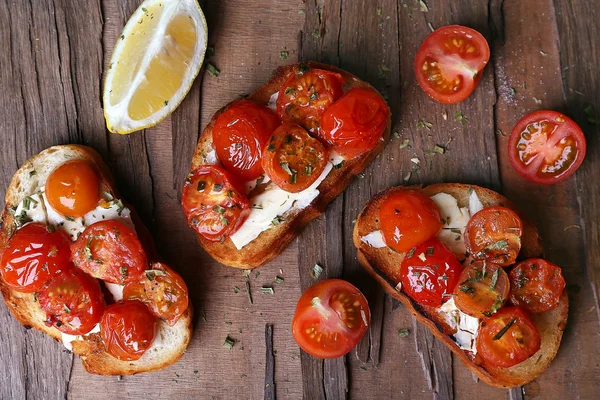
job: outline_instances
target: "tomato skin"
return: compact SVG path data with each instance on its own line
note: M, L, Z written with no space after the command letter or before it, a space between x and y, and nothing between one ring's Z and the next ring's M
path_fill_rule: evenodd
M452 252L436 238L434 238L418 246L407 255L402 262L400 270L402 289L406 294L419 304L426 306L439 307L447 299L458 282L462 267Z
M218 116L212 131L213 142L217 156L226 170L240 180L247 181L258 178L262 173L261 160L263 147L272 133L280 124L276 116L269 108L257 104L249 100L240 100L233 103L223 112Z
M560 267L545 260L537 258L525 260L519 263L510 271L509 276L511 282L510 299L512 304L522 307L528 311L534 313L538 313L548 311L557 307L566 284L561 271Z
M112 283L123 284L130 280L136 279L147 267L147 258L142 246L135 232L127 226L115 220L103 220L88 226L85 230L71 246L71 261L79 268L94 277Z
M501 266L485 261L475 261L463 270L459 278L459 282L454 289L454 299L457 307L463 312L471 316L478 318L483 318L491 316L503 306L508 296L510 288L510 283L507 274Z
M214 241L220 241L232 234L241 226L250 212L248 199L243 193L239 184L228 172L216 165L201 165L189 176L184 185L182 197L182 206L189 225L207 240Z
M30 223L18 230L10 240L7 248L3 251L0 263L0 275L6 284L16 291L27 293L32 293L40 290L55 276L71 268L69 259L70 251L70 239L63 231L48 231L46 225L35 223Z
M372 90L360 88L352 88L323 113L321 120L321 130L316 134L334 150L347 159L356 157L373 149L381 139L385 131L390 113L388 106L382 98Z
M428 96L436 101L447 104L457 103L467 98L474 90L482 75L482 71L489 61L490 51L487 41L477 30L458 25L448 25L440 28L429 34L420 46L416 55L414 68L418 83Z
M586 152L586 139L580 127L573 120L561 113L549 110L541 110L529 114L522 118L513 129L508 144L509 159L514 169L524 178L534 183L541 184L553 184L563 181L575 173L584 160Z
M72 335L81 335L89 332L100 322L105 308L105 300L98 281L77 268L72 268L56 276L38 295L39 304L46 314L46 326L53 326L61 332Z
M295 74L289 77L280 89L276 103L278 116L283 122L293 122L304 127L308 132L315 133L319 130L321 114L343 94L342 87L344 80L341 74L321 69L311 69L304 64L299 64Z
M100 198L100 179L96 170L90 163L84 160L73 160L65 163L57 167L48 177L45 187L46 197L50 206L60 214L75 217L81 217L96 207Z
M175 325L183 313L187 310L189 299L187 287L182 277L166 265L159 262L152 264L151 268L141 275L137 280L128 282L124 287L123 296L124 299L132 299L141 301L147 306L153 315L165 321L171 326Z
M100 334L108 353L119 360L128 361L138 360L151 345L154 339L157 320L143 303L135 300L130 300L113 304L107 307L102 317Z
M508 368L524 361L536 353L540 348L541 342L541 338L538 330L524 310L519 307L504 307L492 316L483 320L480 324L476 342L477 346L478 354L481 355L485 362L498 367ZM512 320L514 323L498 338L502 330L508 326Z
M514 264L521 248L521 238L523 230L522 222L518 215L509 208L498 206L485 208L473 215L467 224L464 235L465 246L469 254L476 260L486 260L502 266L508 266Z
M389 195L380 206L379 217L379 221L386 244L398 252L405 252L436 236L441 231L442 227L439 208L431 198L415 190L402 190Z
M295 340L300 347L309 354L315 357L324 359L335 358L345 355L357 345L367 331L370 321L370 311L367 300L361 292L349 282L339 279L327 279L316 284L305 291L298 302L292 324L292 332Z
M277 128L265 146L263 153L262 166L269 178L279 187L288 192L297 193L309 187L316 181L323 171L327 162L329 151L316 139L309 136L308 132L298 125L293 123L285 123Z

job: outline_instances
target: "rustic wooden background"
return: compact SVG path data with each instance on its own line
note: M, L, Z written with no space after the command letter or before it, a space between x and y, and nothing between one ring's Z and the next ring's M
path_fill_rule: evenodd
M500 399L597 398L600 391L600 349L598 293L600 289L600 194L599 125L589 106L600 113L600 2L585 0L437 0L425 0L426 8L414 0L208 0L201 2L208 21L210 44L216 51L210 61L221 70L220 76L200 75L186 99L171 118L154 128L128 136L110 135L105 128L101 100L102 78L116 38L140 0L0 0L0 36L4 55L0 60L0 190L4 190L16 168L28 157L49 146L64 143L83 143L98 149L113 170L125 198L136 206L155 236L160 251L186 277L197 312L192 346L178 363L160 372L120 378L87 375L79 360L43 334L21 327L2 304L0 311L0 399L256 399L276 395L281 399L473 398ZM564 267L571 303L569 321L558 356L544 375L522 388L506 392L479 382L398 304L387 298L359 267L351 239L353 221L363 204L375 193L394 184L442 181L475 183L499 190L518 203L541 229L548 258ZM399 134L359 179L276 260L249 276L254 303L249 305L242 272L217 264L202 252L185 223L177 198L200 130L219 107L264 83L278 65L299 59L321 61L339 66L372 83L388 96L394 119L394 131ZM323 362L302 354L290 335L291 320L300 291L315 283L310 271L316 261L325 267L322 277L343 277L357 284L368 295L373 317L371 329L357 349L344 358ZM563 111L580 123L588 138L588 156L576 176L557 186L531 186L512 171L506 156L507 135L520 116L543 107ZM463 24L481 31L490 43L493 56L475 93L459 105L445 106L431 101L417 86L412 69L416 50L431 28L454 23ZM259 287L272 284L276 275L285 278L272 295L262 295ZM427 157L425 152L450 140L446 154ZM226 335L238 340L231 351L222 347ZM468 120L464 125L453 117L461 111ZM420 157L420 169L415 170L409 158ZM432 123L431 129L416 127L418 120ZM401 327L410 329L407 338L396 334ZM410 148L399 148L409 138Z

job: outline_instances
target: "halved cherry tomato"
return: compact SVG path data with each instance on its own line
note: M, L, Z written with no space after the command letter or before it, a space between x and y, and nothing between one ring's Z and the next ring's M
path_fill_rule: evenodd
M136 234L131 228L115 220L103 220L88 226L71 247L71 259L76 266L92 276L107 282L120 284L137 279L147 267L147 260L146 255Z
M319 129L321 114L343 94L342 87L344 83L343 77L339 73L318 69L311 69L304 64L299 64L295 74L289 77L280 89L276 104L278 114L281 120L297 123L313 134Z
M515 212L508 208L499 206L485 208L473 215L467 224L464 235L466 249L473 258L479 260L486 260L502 266L507 266L515 263L516 259L521 248L521 239L523 228L521 219Z
M311 137L305 129L295 123L285 123L276 129L263 150L262 166L269 177L278 187L288 192L296 193L308 188L321 174L325 167L329 152L318 140Z
M71 268L69 259L70 253L70 241L67 235L61 231L54 231L53 227L37 223L30 223L17 231L8 243L8 247L4 250L0 263L0 275L6 284L16 291L28 293L39 291L55 276Z
M386 103L379 95L372 90L360 88L353 88L344 95L323 113L321 120L321 128L317 135L341 155L348 159L356 157L374 148L382 136L386 128L390 112Z
M532 182L540 184L553 184L561 181L573 175L583 161L586 153L586 139L580 127L570 118L556 111L544 110L531 113L521 119L512 130L508 145L509 158L512 165L519 174Z
M520 306L530 312L537 313L548 311L557 307L559 303L562 293L565 287L565 282L560 267L545 260L537 258L538 259L529 259L521 262L516 265L509 274L511 284L510 295L510 300L512 304Z
M370 321L370 310L366 298L356 287L346 281L338 279L329 279L320 282L305 291L298 302L293 320L292 329L293 336L299 346L310 355L320 358L336 358L346 354L357 345L367 331Z
M498 311L504 304L508 296L510 287L508 276L501 266L483 260L474 262L463 270L460 276L458 285L454 288L454 299L457 307L463 312L477 318L489 317Z
M49 205L60 214L72 217L81 217L96 207L100 198L100 180L97 172L93 166L88 162L84 160L76 160L66 162L55 169L48 177L45 188L45 192Z
M116 303L107 307L102 318L100 328L100 333L107 352L119 360L128 361L138 360L151 345L154 339L157 320L143 303L135 300L130 300L123 302Z
M189 225L205 238L212 241L221 241L236 231L246 219L250 211L248 200L233 177L219 166L211 165L201 165L186 180L183 190L182 199L183 210Z
M404 252L409 250L436 236L442 230L439 208L431 198L415 190L401 190L387 197L385 201L381 204L379 214L379 221L386 244L395 250L400 252Z
M43 291L38 296L40 307L46 312L46 326L53 326L62 332L72 335L81 335L89 332L100 322L105 308L105 300L98 281L77 268L72 268L55 277Z
M239 100L229 106L217 119L213 128L213 141L216 153L224 168L242 181L249 181L257 178L263 173L260 161L264 145L272 133L280 123L275 114L268 108L257 104L249 100Z
M430 97L439 102L449 104L457 103L467 98L473 91L477 85L482 75L482 71L489 61L490 51L487 41L478 31L467 27L456 25L448 25L440 28L429 34L420 46L415 59L415 72L419 85Z
M538 330L524 310L519 307L504 307L495 314L481 322L476 342L478 353L488 363L495 366L507 368L523 362L537 352L540 348L541 338Z
M134 299L143 302L156 317L166 321L172 327L186 310L188 306L188 289L182 277L166 265L158 262L151 265L151 269L147 270L137 280L128 282L124 288L123 295L124 299Z
M462 267L452 252L436 238L435 238L418 246L410 251L403 260L401 266L401 287L409 297L421 305L439 307L447 299L458 282Z

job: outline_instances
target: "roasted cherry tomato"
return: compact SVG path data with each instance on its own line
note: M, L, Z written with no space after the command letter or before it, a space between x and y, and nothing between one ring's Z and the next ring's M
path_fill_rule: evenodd
M76 266L96 278L112 283L124 284L130 280L136 280L147 267L146 255L136 234L131 228L115 220L104 220L88 226L71 247L71 259Z
M241 190L239 185L231 175L217 165L204 165L199 167L189 176L184 185L182 199L183 210L189 225L205 238L212 241L219 241L234 233L246 219L250 211L248 199Z
M96 207L100 199L100 180L96 169L88 162L84 160L75 160L66 162L55 169L48 177L45 188L46 197L50 206L60 214L72 217L81 217Z
M443 244L435 238L420 245L410 251L403 260L401 266L401 287L413 300L422 305L437 307L441 306L444 301L449 299L453 289L458 283L462 268L454 254Z
M504 307L495 314L481 322L476 342L478 353L487 363L499 367L507 368L523 362L537 352L540 348L541 338L538 330L524 310L518 307Z
M386 244L395 250L401 252L405 252L415 247L436 236L442 230L439 208L431 198L415 190L401 190L387 197L385 201L381 204L379 214L379 221Z
M147 270L140 276L138 280L128 282L124 287L123 296L126 299L135 299L144 303L156 317L166 321L172 327L186 310L188 306L188 289L182 277L166 265L158 262L151 265L151 269Z
M285 123L277 128L267 143L263 151L262 165L267 175L277 186L286 191L294 193L302 191L312 185L324 170L328 157L329 151L318 140L311 137L305 129L295 123Z
M360 88L354 88L344 94L341 98L325 111L321 119L321 128L317 135L341 155L348 159L358 156L373 149L381 138L386 128L390 112L386 103L379 95L372 90Z
M512 165L519 174L532 182L540 184L551 184L559 182L574 174L583 161L586 153L586 139L580 127L570 118L556 111L543 110L531 113L521 119L512 130L508 145L509 158Z
M521 248L521 239L523 228L521 220L517 214L510 209L505 207L496 206L485 208L473 215L469 221L465 229L464 238L467 251L474 259L481 260L486 260L502 266L508 266L514 264Z
M479 318L488 317L497 312L504 304L508 296L510 287L508 276L501 266L489 262L485 261L475 261L463 270L459 279L459 283L454 289L454 299L457 307L463 312L474 317Z
M346 354L355 347L367 331L370 321L370 310L366 298L356 287L346 281L338 279L329 279L320 282L305 291L298 302L293 320L292 331L295 340L302 349L314 357L323 358L336 358Z
M128 361L138 360L151 345L154 339L157 320L143 303L135 300L130 300L123 302L116 303L107 307L102 318L100 328L100 333L107 352L119 360Z
M212 131L213 142L217 156L226 170L242 181L248 181L258 178L262 173L261 160L263 147L272 133L280 123L275 114L268 108L257 104L249 100L239 100L229 106L217 119Z
M6 284L16 291L28 293L39 291L55 276L71 268L69 259L70 253L70 241L67 235L61 231L54 231L54 227L36 223L30 223L17 231L8 243L8 247L4 250L0 263L0 275Z
M53 326L63 333L74 335L81 335L89 332L100 322L105 308L105 300L98 281L76 268L72 268L55 277L46 288L42 290L38 296L40 307L46 312L46 325Z
M565 282L560 267L545 260L537 258L538 259L529 259L521 262L516 265L509 274L511 284L510 293L510 300L512 304L520 306L532 313L538 313L548 311L557 307L560 301L560 298L565 287Z
M449 104L457 103L467 98L473 91L477 85L482 75L482 71L489 61L490 51L487 41L480 33L473 29L457 25L451 25L439 28L430 34L422 43L415 58L415 72L419 85L430 97L439 102Z
M288 78L281 88L279 92L276 104L278 114L281 120L293 122L299 124L312 133L318 130L320 123L320 118L324 111L328 108L343 94L342 87L344 83L343 77L339 73L318 69L311 69L304 64L299 64L296 73Z

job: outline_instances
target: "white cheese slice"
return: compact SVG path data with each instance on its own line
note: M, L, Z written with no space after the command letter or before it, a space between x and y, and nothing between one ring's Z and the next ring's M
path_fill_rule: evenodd
M128 208L123 206L122 202L114 200L109 203L107 208L100 206L98 206L93 210L89 212L83 217L85 225L88 226L100 221L107 220L115 220L131 228L135 231L135 228L131 219L131 212Z
M62 338L62 342L65 348L66 348L70 351L72 351L72 342L78 340L82 340L84 336L87 336L94 333L99 333L100 331L100 324L96 324L92 330L82 335L72 335L64 333L61 334Z
M382 248L387 246L381 230L376 230L366 235L361 237L361 241L375 248Z
M71 240L75 241L78 237L84 231L86 226L83 218L81 217L76 218L70 217L65 216L60 214L50 206L45 193L42 193L42 197L44 201L48 219L48 223L56 226L56 228L64 231L70 236Z
M479 325L479 319L470 316L464 313L457 308L453 297L437 309L438 311L445 315L447 322L452 328L457 330L453 336L457 344L461 349L469 351L476 354L476 341Z
M298 193L290 193L283 190L272 183L267 186L263 192L249 199L251 207L250 213L247 219L235 233L230 236L230 238L237 249L241 249L246 245L255 239L264 231L273 226L273 221L279 217L284 217L293 211L307 207L319 194L318 186L327 176L334 166L328 162L325 167L322 173L312 185L306 189Z
M457 199L446 193L438 193L431 198L439 208L441 217L444 224L442 231L438 235L438 239L448 247L455 255L461 261L465 259L466 249L463 236L467 224L470 218L469 210L465 207L459 209Z
M473 189L469 198L469 209L471 216L472 216L483 209L484 207L477 194L475 190L476 189Z
M115 302L119 301L123 299L123 294L124 286L119 284L116 284L108 282L104 282L105 285L108 290L111 294Z
M47 216L44 202L40 194L36 193L23 200L19 203L15 212L15 217L24 221L28 222L47 223Z
M267 183L271 181L268 175L264 174L259 177L260 178L254 180L248 181L245 183L246 191L247 194L251 192L257 186L259 181L260 181L261 185L263 183Z
M335 151L333 150L331 150L329 156L329 161L335 166L336 166L342 163L345 159L345 158Z
M279 90L271 95L269 101L267 105L267 107L274 111L276 111L276 105L279 93Z

